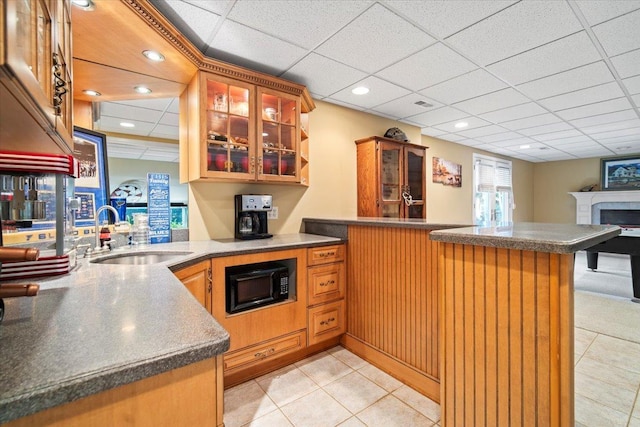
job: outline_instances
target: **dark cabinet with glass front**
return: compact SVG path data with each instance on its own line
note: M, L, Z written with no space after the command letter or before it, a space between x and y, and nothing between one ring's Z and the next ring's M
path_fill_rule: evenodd
M356 141L357 149L357 162L358 216L365 217L414 218L426 218L425 198L426 192L425 169L425 152L428 147L396 141L388 138L374 136Z

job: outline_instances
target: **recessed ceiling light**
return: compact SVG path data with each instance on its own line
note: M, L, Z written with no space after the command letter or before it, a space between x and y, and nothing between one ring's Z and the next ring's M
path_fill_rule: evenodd
M72 0L71 3L79 8L89 11L90 10L94 10L95 6L92 0Z
M132 128L135 127L135 124L128 122L122 122L121 121L120 126L128 128Z
M530 145L528 144L524 144L526 145L520 145L520 147L518 148L523 149L529 149L530 147Z
M466 122L459 122L454 125L454 127L459 129L464 128L468 126L468 123Z
M83 90L83 93L90 96L101 96L101 93L97 91L93 90Z
M153 61L160 62L164 61L165 59L164 54L163 56L160 52L149 50L144 50L142 53L144 56Z
M366 94L370 91L369 88L362 86L360 86L353 89L352 88L352 93L356 95L362 95Z
M144 86L137 86L133 88L137 93L144 94L148 94L152 93L152 90Z

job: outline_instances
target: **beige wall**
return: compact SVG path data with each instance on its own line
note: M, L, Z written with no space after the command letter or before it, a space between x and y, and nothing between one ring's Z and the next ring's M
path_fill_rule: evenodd
M535 204L533 212L533 217L536 222L571 223L576 223L576 199L567 192L579 191L583 187L594 184L600 184L600 158L595 158L539 163L534 165L534 198Z
M277 185L214 183L190 183L189 203L190 240L199 240L228 238L233 236L233 195L243 193L265 193L273 195L274 203L279 209L279 219L269 221L270 233L295 233L300 231L302 217L356 217L356 153L355 140L374 135L383 135L389 127L399 127L406 133L410 140L431 147L427 151L427 220L438 223L470 223L472 216L472 153L491 154L468 147L420 135L420 128L316 100L317 107L310 115L310 187L303 188L295 186ZM517 207L514 213L516 221L533 221L533 164L515 159L513 165ZM457 188L431 183L431 159L434 155L463 165L462 187Z

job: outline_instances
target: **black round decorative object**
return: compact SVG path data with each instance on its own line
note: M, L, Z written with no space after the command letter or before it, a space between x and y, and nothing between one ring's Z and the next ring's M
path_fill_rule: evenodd
M404 132L400 129L396 127L392 127L394 128L389 128L385 133L384 137L390 138L398 141L409 142L409 140Z

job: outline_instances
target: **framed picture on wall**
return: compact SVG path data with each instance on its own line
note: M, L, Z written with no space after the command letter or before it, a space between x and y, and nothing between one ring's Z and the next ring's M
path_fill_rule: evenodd
M75 182L75 193L82 201L82 208L76 215L76 226L95 225L95 213L98 208L109 203L109 192L106 135L79 127L74 127L74 156L79 162L79 175Z
M607 191L636 190L640 190L640 156L632 156L630 157L606 158L601 160L601 186L602 190Z

